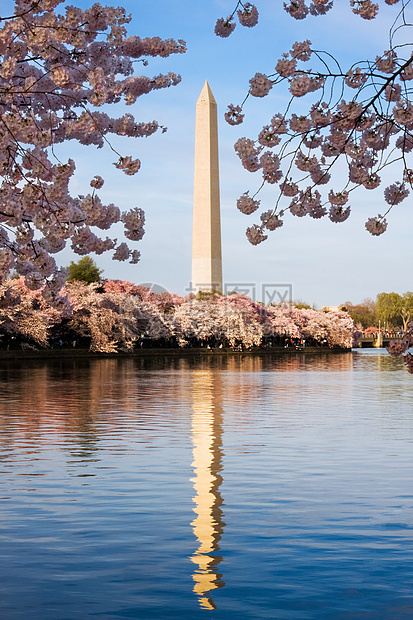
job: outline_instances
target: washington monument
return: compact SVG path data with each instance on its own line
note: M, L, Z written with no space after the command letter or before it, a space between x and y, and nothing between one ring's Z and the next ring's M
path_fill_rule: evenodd
M193 222L192 271L192 287L195 292L201 290L222 292L222 267L220 213L219 174L218 149L217 110L217 105L207 81L206 81L197 101L196 108L194 181Z

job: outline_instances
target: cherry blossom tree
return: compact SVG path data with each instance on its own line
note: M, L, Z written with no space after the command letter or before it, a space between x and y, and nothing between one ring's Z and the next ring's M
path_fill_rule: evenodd
M350 348L355 345L357 338L361 337L361 333L354 327L354 323L350 316L345 312L323 312L311 310L301 310L305 322L301 329L302 336L323 342L324 341L331 347L337 346L339 347Z
M93 252L97 254L113 250L113 259L135 263L139 261L139 250L131 251L126 243L98 235L117 222L123 222L126 239L139 242L144 233L144 212L139 206L122 213L114 204L104 205L97 193L105 181L98 175L90 181L91 191L80 196L72 196L69 191L69 183L75 171L75 162L71 159L63 163L56 155L56 145L72 140L99 148L107 144L116 154L115 166L129 176L135 174L141 166L139 158L117 153L109 142L110 135L138 137L150 136L160 128L156 121L139 122L129 113L116 118L101 110L103 105L121 102L132 106L139 96L180 83L180 76L173 73L151 77L135 74L135 65L146 66L148 57L162 57L185 52L185 41L178 40L129 36L126 30L131 18L122 8L104 7L97 3L84 10L67 4L61 14L56 9L65 0L15 0L13 14L0 16L0 175L0 282L13 269L25 278L26 285L33 290L42 289L43 297L51 303L65 302L58 294L65 282L66 270L58 268L53 255L63 250L69 241L74 252L83 255Z
M172 330L180 345L185 346L191 339L202 340L209 339L234 346L239 344L249 348L260 345L263 335L263 328L262 323L254 312L251 312L251 307L246 300L241 300L242 296L235 300L231 298L237 296L223 297L215 293L210 299L203 301L189 300L175 308L172 320Z
M407 329L404 333L402 340L391 341L388 347L387 346L387 350L392 356L401 358L405 362L407 369L409 373L413 374L413 322L410 322Z
M51 307L44 299L39 290L33 291L26 286L23 277L17 277L0 284L0 347L3 339L8 341L12 338L17 338L23 347L37 345L43 347L47 347L51 327L61 321L63 315L57 310Z
M264 98L275 88L290 96L286 108L275 113L265 124L256 138L240 137L235 144L235 150L245 170L261 175L256 192L245 191L237 201L238 210L248 215L260 210L259 190L266 184L273 185L275 192L274 205L260 213L259 220L247 229L247 237L254 246L267 238L269 232L282 226L287 212L297 217L307 216L318 219L327 215L333 223L344 222L350 215L350 196L358 187L372 191L381 185L383 172L391 167L394 181L383 190L381 213L368 218L365 227L373 235L380 235L387 229L387 214L408 196L413 184L413 169L410 155L413 148L413 107L410 84L413 79L413 58L410 34L409 0L385 0L386 5L394 5L394 21L390 29L389 41L374 59L361 61L343 68L338 60L326 52L315 49L309 40L295 42L280 58L274 58L275 73L257 73L250 79L248 92L241 105L229 105L225 118L230 125L241 125L245 115L244 108L250 97ZM218 20L215 31L218 36L228 37L234 29L236 14L241 25L252 27L258 23L258 10L253 4L238 2L229 18ZM333 7L334 0L291 0L284 4L284 10L297 20L323 15ZM349 0L352 12L367 20L375 19L383 2L374 3L370 0ZM346 171L346 181L341 182L343 166ZM303 110L303 101L307 101L307 108Z
M131 283L118 281L106 283L104 292L98 292L99 285L95 283L88 284L76 281L66 283L65 291L74 308L69 325L70 329L81 336L90 338L90 351L110 353L120 351L131 351L142 335L154 340L170 337L169 316L160 311L157 305L143 300L137 295L129 292Z

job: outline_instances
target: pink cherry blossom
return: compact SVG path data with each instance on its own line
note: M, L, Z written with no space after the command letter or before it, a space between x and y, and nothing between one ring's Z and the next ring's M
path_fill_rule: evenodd
M244 157L242 160L242 164L244 168L250 172L254 172L258 171L261 167L261 165L257 155L251 155Z
M408 196L410 192L404 183L397 182L387 187L384 191L384 197L387 203L391 205L399 204L401 202Z
M258 141L262 146L267 147L275 147L280 143L281 139L277 133L272 125L270 126L266 125L268 126L264 126L258 136Z
M244 159L248 157L256 156L260 153L261 149L256 147L254 141L250 139L246 138L241 138L235 143L234 148L240 159Z
M282 134L287 133L288 129L286 120L285 116L284 116L280 114L276 114L272 117L271 122L271 127L274 131L274 132L278 134Z
M310 5L310 14L315 16L319 15L323 15L327 13L333 6L333 0L313 0L313 1Z
M26 343L43 347L47 347L50 329L53 325L59 323L65 315L64 309L60 307L60 312L46 303L42 294L41 287L29 288L25 283L25 279L21 277L5 281L0 286L0 319L3 334L23 339Z
M249 196L249 192L245 192L237 201L237 208L244 214L248 215L254 212L259 208L260 204L260 200L255 200Z
M246 233L247 238L249 242L253 245L257 245L263 242L267 237L262 231L262 227L255 224L252 226L247 228Z
M300 133L304 133L309 131L312 127L312 121L306 116L302 115L298 117L296 114L292 114L290 120L289 124L292 131Z
M132 264L136 264L140 261L141 255L140 251L136 250L132 250L131 255L130 253L130 258L129 262Z
M396 104L393 109L393 114L395 121L403 125L410 125L413 120L413 106L411 102L404 99L400 99Z
M229 104L228 106L228 110L225 114L225 119L229 124L234 126L237 125L241 124L243 120L245 115L241 113L241 107L239 106L234 106L233 104Z
M381 180L380 176L376 173L371 173L363 182L363 186L367 189L372 190L376 189L380 184Z
M130 251L126 243L122 243L117 246L117 247L113 256L114 260L124 261L128 259L130 255Z
M279 169L280 161L278 156L274 154L270 151L265 151L260 158L260 163L262 168L264 172L273 172Z
M234 30L236 25L234 21L230 17L226 19L222 18L218 19L215 26L215 34L223 38L227 38Z
M269 78L265 75L261 73L256 73L254 77L249 80L250 85L250 89L249 91L252 96L257 97L262 97L266 96L271 89L273 84Z
M347 203L348 199L348 192L344 191L336 193L332 190L330 190L328 197L328 198L330 202L333 206L342 206Z
M325 216L327 212L327 209L320 204L317 203L313 205L308 207L308 215L313 218L315 219L319 219Z
M310 111L310 115L312 120L315 127L323 127L328 126L331 120L332 114L327 104L322 102L321 104L312 106Z
M308 14L308 8L303 0L290 0L289 4L284 3L284 7L287 12L294 18L298 20L304 19Z
M394 50L386 50L382 56L376 56L376 66L378 70L384 72L382 73L390 74L394 72L396 67L396 60L397 56Z
M312 53L311 46L311 41L307 40L301 42L295 42L292 47L290 53L292 57L298 60L304 61L308 61L310 58Z
M384 233L387 227L387 221L383 216L379 215L375 218L369 218L365 225L366 229L374 236L378 236Z
M310 171L318 168L319 164L318 159L314 156L307 156L302 153L302 151L298 151L295 160L295 164L299 170L304 171Z
M128 175L133 175L141 168L141 163L139 159L134 160L129 156L123 157L121 156L115 166L117 168L124 171Z
M366 73L362 72L358 66L355 70L351 69L346 73L344 80L347 86L354 89L358 89L367 81L368 77Z
M260 217L262 223L267 229L271 231L275 230L283 225L283 221L280 219L279 215L275 214L270 210L269 211L262 213Z
M292 76L295 72L297 64L296 58L289 58L288 54L284 54L282 58L276 63L275 69L279 75L285 78Z
M412 187L413 187L413 170L409 168L406 168L404 171L403 176L403 180L407 183Z
M369 0L350 0L350 4L353 8L353 13L360 15L363 19L370 20L375 18L378 12L379 8L377 4L375 4Z
M397 357L401 356L406 352L409 347L409 343L407 342L391 341L387 348L387 351L393 356L397 356Z
M254 27L258 22L258 11L255 5L248 2L243 5L243 9L237 11L238 18L242 26L249 27Z
M300 198L294 198L291 202L289 206L289 209L292 215L299 217L303 217L307 215L308 213L308 209L307 205L303 204L303 203L300 195Z
M98 175L97 175L91 180L90 185L90 186L96 189L100 189L103 185L104 184L104 180Z
M330 173L326 170L324 170L320 167L315 168L311 169L310 174L312 180L315 185L324 185L330 182L331 177Z
M311 79L307 74L298 72L290 79L290 84L289 89L292 95L296 97L302 97L311 91L312 84Z
M306 206L310 208L317 207L321 205L321 195L319 191L310 186L304 191L300 192L300 199L302 203Z
M323 138L319 132L315 131L316 132L307 133L307 134L303 136L303 143L307 148L311 149L315 149L322 145L322 141L323 143Z
M401 89L401 85L392 83L387 85L384 92L385 96L385 99L390 102L399 101L401 94L402 90Z
M349 206L345 208L339 205L332 205L329 210L329 217L331 221L335 223L339 223L343 222L348 219L351 210Z
M280 190L283 195L292 197L296 195L299 191L299 189L298 185L290 180L289 181L285 180L281 185L280 183Z
M366 151L367 147L366 143L362 140L357 143L350 141L345 144L345 151L347 155L354 159L360 159Z
M408 81L413 80L413 68L411 63L401 72L400 77L400 79L404 82Z
M102 287L99 283L67 282L61 296L49 286L32 291L26 286L22 277L0 285L0 317L3 333L24 340L29 347L33 343L38 346L47 347L51 329L65 319L71 332L89 341L90 350L100 352L132 351L144 333L156 345L156 340L174 341L184 348L190 341L212 339L226 346L242 345L247 348L261 345L265 336L273 336L325 340L329 346L351 347L358 333L353 321L346 312L325 313L312 310L300 310L289 304L262 305L239 293L223 296L214 294L201 301L196 301L194 296L183 297L169 293L158 294L145 287L121 280L108 280ZM268 214L268 222L274 215Z

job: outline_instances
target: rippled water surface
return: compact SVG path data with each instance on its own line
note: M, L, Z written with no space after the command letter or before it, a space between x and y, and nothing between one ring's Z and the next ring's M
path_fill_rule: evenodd
M0 363L0 619L67 620L90 618L176 618L383 619L413 618L413 377L383 350L366 350L345 354L179 359L111 359Z

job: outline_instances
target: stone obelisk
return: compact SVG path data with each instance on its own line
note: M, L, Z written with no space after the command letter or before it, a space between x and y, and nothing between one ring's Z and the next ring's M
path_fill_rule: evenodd
M195 150L194 182L193 223L192 272L192 287L195 293L200 290L222 292L222 266L221 243L219 179L218 144L217 105L207 81L206 81L201 92L196 105Z

